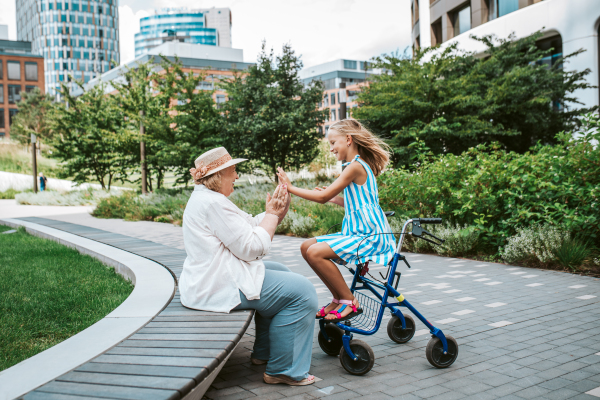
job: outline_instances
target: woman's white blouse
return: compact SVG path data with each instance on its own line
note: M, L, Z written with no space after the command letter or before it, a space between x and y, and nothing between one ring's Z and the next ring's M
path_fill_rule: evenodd
M264 212L254 217L241 210L223 195L208 189L203 185L196 185L184 211L183 220L183 232L184 244L187 255L179 282L181 301L184 306L195 309L217 312L228 312L241 303L239 290L250 300L259 299L265 273L264 265L261 259L268 253L271 243L271 237L265 229L258 226L264 216Z

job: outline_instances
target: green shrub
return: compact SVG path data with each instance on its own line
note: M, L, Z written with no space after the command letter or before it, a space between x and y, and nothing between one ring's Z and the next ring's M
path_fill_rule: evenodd
M11 188L3 192L0 192L0 199L15 199L15 195L21 193L21 192Z
M543 225L539 224L524 228L519 228L516 235L509 238L507 244L502 252L502 257L506 262L525 261L536 259L543 263L548 263L556 260L557 251L569 240L569 234L566 230L547 224Z
M49 190L36 193L32 192L24 192L16 194L15 198L18 204L25 205L39 205L62 206L71 206L94 205L103 199L121 192L117 191L89 190L77 190L66 192L51 191Z
M537 224L560 226L569 231L578 232L579 236L589 238L597 244L600 236L600 149L597 144L600 137L598 130L600 124L597 116L589 115L584 119L582 131L574 136L570 134L558 134L559 144L552 146L537 145L529 152L522 154L501 150L499 145L481 145L459 155L451 154L433 157L421 143L420 155L412 169L391 169L380 176L378 180L382 207L412 217L441 217L450 222L477 227L480 232L480 242L477 248L493 255L519 230Z
M568 238L570 239L564 241L560 247L555 252L558 263L564 267L569 268L575 272L584 262L587 259L592 255L592 248L587 243L574 239Z

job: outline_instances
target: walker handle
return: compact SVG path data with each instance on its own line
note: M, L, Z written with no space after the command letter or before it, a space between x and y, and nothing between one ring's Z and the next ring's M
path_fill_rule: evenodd
M421 223L422 224L441 224L442 222L442 218L419 218L417 219L413 219L413 221L417 221Z

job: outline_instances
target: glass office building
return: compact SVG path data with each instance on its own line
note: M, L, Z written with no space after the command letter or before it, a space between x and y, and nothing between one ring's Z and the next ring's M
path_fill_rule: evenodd
M61 83L69 82L75 79L87 82L114 67L111 62L120 65L119 53L118 10L117 0L16 0L17 20L17 39L32 42L32 53L44 56L46 93L55 94Z
M219 46L219 37L217 29L213 28L208 28L206 22L206 14L202 11L167 11L156 12L157 14L140 19L140 32L135 35L135 56L146 54L148 50L161 44L168 41L174 41L197 44Z

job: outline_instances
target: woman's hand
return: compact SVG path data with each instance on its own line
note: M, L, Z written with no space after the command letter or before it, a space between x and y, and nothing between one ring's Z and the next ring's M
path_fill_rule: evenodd
M344 207L344 200L343 198L338 196L334 196L334 197L328 200L328 202ZM328 186L325 186L321 187L316 187L315 186L314 191L323 191L328 188L326 187Z
M279 178L280 183L281 185L292 186L291 182L289 178L285 172L281 167L278 167L277 170L277 175Z
M287 211L289 204L289 197L286 185L278 185L274 192L272 198L269 193L267 193L266 206L266 213L275 215L279 218L280 222L284 217Z

